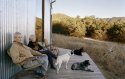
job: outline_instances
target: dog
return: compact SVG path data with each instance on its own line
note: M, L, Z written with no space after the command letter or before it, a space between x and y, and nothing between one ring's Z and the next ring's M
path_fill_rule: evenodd
M84 52L84 50L82 46L80 49L72 50L73 51L70 51L76 55L82 56L82 52Z
M72 64L71 69L74 70L82 70L86 71L95 72L93 70L89 69L88 68L88 67L90 64L89 60L86 60L82 62L77 62Z
M56 63L55 63L57 71L56 72L58 75L61 65L63 64L61 63L66 63L66 64L65 68L68 69L67 66L69 60L71 55L73 55L73 53L71 52L69 52L63 55L58 56L57 59Z

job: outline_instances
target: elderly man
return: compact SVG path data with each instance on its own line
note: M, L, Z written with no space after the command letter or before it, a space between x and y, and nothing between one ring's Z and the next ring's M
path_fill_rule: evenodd
M38 71L35 71L41 75L39 76L42 76L43 77L46 73L48 66L48 57L44 54L42 54L37 51L35 51L28 47L22 43L21 44L21 39L22 37L20 32L16 32L14 35L14 40L12 45L10 49L10 55L12 59L12 60L15 64L19 64L20 65L24 68L32 68L34 66L39 65L39 69L40 68Z

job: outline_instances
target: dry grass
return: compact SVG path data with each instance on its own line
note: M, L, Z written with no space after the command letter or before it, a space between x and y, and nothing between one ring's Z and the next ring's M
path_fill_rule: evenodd
M53 42L56 46L70 49L76 49L81 47L85 47L84 48L86 51L94 61L101 70L106 78L107 79L125 79L125 45L123 44L114 43L110 42L99 41L95 40L90 40L82 38L72 37L66 36L55 34L53 34ZM110 47L113 47L113 52L109 52L108 49L112 48Z

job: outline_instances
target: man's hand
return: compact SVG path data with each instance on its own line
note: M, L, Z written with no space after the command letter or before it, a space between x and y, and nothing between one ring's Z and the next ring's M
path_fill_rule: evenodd
M42 54L42 56L45 56L47 54Z

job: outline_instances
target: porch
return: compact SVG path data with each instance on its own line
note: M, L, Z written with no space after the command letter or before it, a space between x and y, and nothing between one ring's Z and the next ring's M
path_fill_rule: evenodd
M47 75L47 79L105 79L105 78L99 69L93 61L86 52L85 54L84 52L83 56L75 56L77 55L71 56L71 57L68 64L68 68L66 71L65 66L65 64L61 64L63 65L61 66L59 74L56 74L56 70L50 69L48 69ZM76 62L80 62L85 60L90 60L91 65L88 67L93 70L94 70L94 72L90 72L78 70L71 70L71 68L70 68L72 64L72 63ZM35 78L32 72L30 71L25 71L21 72L15 75L12 79L37 79L39 78ZM71 50L67 49L59 48L60 52L60 54L63 54L68 52L69 51Z

